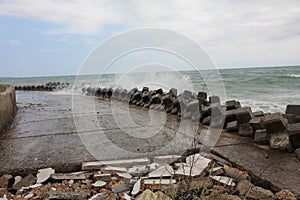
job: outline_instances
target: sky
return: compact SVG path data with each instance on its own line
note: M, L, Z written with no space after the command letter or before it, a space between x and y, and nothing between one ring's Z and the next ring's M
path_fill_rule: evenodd
M6 0L0 0L0 77L15 77L61 75L71 75L77 73L81 65L94 48L102 42L122 32L145 27L150 27L166 29L178 32L195 41L204 49L218 68L256 67L261 66L283 66L300 64L300 0L267 0L263 1L257 0L248 1L240 0L195 0L181 1L167 0L163 1L155 0L148 1L128 0Z

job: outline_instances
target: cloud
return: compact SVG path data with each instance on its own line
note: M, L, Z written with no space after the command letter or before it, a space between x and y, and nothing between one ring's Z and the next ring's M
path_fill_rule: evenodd
M7 41L9 42L8 43L11 45L16 46L20 45L20 42L16 40L12 39Z

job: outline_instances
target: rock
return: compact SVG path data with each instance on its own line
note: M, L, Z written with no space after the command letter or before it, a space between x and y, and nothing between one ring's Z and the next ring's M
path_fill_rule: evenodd
M294 152L296 157L300 162L300 148L296 149Z
M252 118L253 115L250 107L245 107L241 108L238 108L236 111L236 118L239 125L241 124L248 123L249 123L249 122Z
M291 145L291 147L293 150L299 148L300 148L300 123L296 123L294 124L290 124L287 126L287 130L289 137Z
M264 113L261 111L255 111L257 112L253 112L253 116L256 117L264 117Z
M291 114L300 115L300 105L287 105L286 109L285 114Z
M22 180L22 177L20 176L15 176L14 178L14 182L13 187L17 184Z
M55 170L51 168L44 168L46 169L42 169L38 170L37 177L37 183L42 183L49 179L51 175L55 173Z
M226 111L225 122L226 124L230 122L236 121L236 110L235 109L233 110L228 110Z
M23 179L13 186L13 188L18 189L24 187L26 187L32 185L36 182L36 178L31 174L28 174L28 175L23 178Z
M199 98L197 99L202 99L206 101L207 99L207 93L205 92L198 92L197 97Z
M229 192L222 186L218 185L214 185L211 191L210 195L205 198L206 200L210 200L225 199L227 200L227 198L225 198L225 193Z
M255 131L254 138L254 142L261 144L268 144L270 139L270 135L267 133L266 129L258 129Z
M249 125L251 124L246 123L244 124L240 124L239 127L238 134L241 136L252 137L254 133L253 128Z
M238 170L240 169L230 167L226 165L225 164L223 168L225 172L225 175L230 177L234 179L235 181L240 182L242 180L246 179L250 181L251 179L248 173L244 171Z
M104 166L116 166L127 167L131 167L135 165L145 165L150 164L150 162L149 158L139 158L135 159L130 159L116 160L102 161L88 162L84 162L82 165L82 170L89 170L93 171L94 170L98 170L102 168Z
M226 108L227 110L231 110L241 108L241 105L239 101L231 100L225 102Z
M284 114L283 116L286 120L287 118L288 124L290 124L297 123L296 116L297 115L291 114Z
M248 180L244 179L244 180L239 181L236 188L239 192L240 196L243 197L247 194L254 185L250 182Z
M158 191L155 193L148 189L144 191L141 195L136 198L136 200L170 200L172 199L163 193L164 192Z
M271 134L276 133L281 131L285 131L287 127L287 119L286 119L279 113L273 113L275 114L266 115L265 117L264 124L266 128L268 133Z
M188 90L184 90L184 92L182 94L183 97L189 99L193 98L192 97L192 92Z
M150 178L157 178L162 177L160 178L166 177L170 177L174 174L174 170L173 169L170 165L165 165L167 166L162 166L155 170L149 173L148 176Z
M297 199L293 193L288 190L282 190L278 192L275 194L276 199L279 200L297 200Z
M237 132L239 128L238 127L237 121L235 121L227 123L226 128L227 131L230 132Z
M102 187L106 185L107 183L103 181L97 181L91 185L94 187Z
M191 181L189 184L190 184L189 188L191 189L189 190L199 190L204 188L211 189L214 185L212 179L209 177L202 177L192 180Z
M13 176L11 175L6 174L1 177L0 178L0 188L8 188L9 182L11 178L12 180Z
M87 199L87 195L86 193L72 192L68 192L54 191L53 190L49 191L49 192L45 194L44 198L48 200L55 200L59 199L72 200L85 200Z
M172 110L174 106L174 101L172 96L168 94L166 95L162 97L164 98L162 98L165 111L168 113L170 113Z
M291 149L291 145L289 140L289 136L287 132L285 131L277 133L270 134L270 147L273 149L277 149L286 151L290 151Z
M250 191L246 195L247 198L250 198L254 200L273 200L275 199L275 195L269 190L267 190L257 186L253 186Z
M252 127L254 131L258 129L262 129L266 128L264 126L264 122L263 117L254 117L256 118L252 118L249 122L250 126Z
M9 200L6 198L9 198L11 196L10 192L8 192L6 188L0 188L0 200Z

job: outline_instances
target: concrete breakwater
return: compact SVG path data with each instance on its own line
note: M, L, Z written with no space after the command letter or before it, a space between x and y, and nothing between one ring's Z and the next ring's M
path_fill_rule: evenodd
M13 119L16 112L16 98L15 91L14 87L12 87L8 85L4 85L0 84L0 133L6 129Z
M239 101L235 100L230 100L222 104L219 96L212 96L208 97L206 92L199 92L197 94L187 90L178 95L177 89L173 88L166 92L161 89L151 90L145 86L141 91L136 88L129 90L117 88L82 88L82 93L91 96L95 96L99 98L114 100L124 102L141 107L158 110L177 116L183 119L189 119L203 125L208 125L212 128L219 129L225 129L229 132L242 136L249 137L259 144L268 145L273 149L278 149L284 151L292 152L300 147L300 105L287 105L285 113L265 113L258 111L253 112L250 107L242 107ZM69 86L69 83L61 83L48 83L44 86L17 86L16 90L42 90L49 91L49 86L51 86L51 91L60 90Z

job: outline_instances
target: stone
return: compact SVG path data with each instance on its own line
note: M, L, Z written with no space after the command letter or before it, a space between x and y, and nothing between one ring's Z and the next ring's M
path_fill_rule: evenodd
M188 99L192 97L192 92L188 90L184 90L184 93L183 91L182 95L184 98L188 98Z
M116 166L127 167L131 167L135 165L145 165L150 164L150 162L149 158L139 158L135 159L130 159L116 160L102 161L88 162L84 162L82 165L82 170L89 170L93 171L94 170L98 170L102 168L104 166Z
M55 173L55 170L51 168L44 168L46 169L42 169L38 170L37 177L37 183L42 183L49 179L51 175Z
M270 146L272 149L276 149L286 151L290 151L291 149L291 145L289 140L289 136L287 132L285 131L277 133L270 134Z
M212 117L208 116L206 117L202 120L202 124L205 125L209 125L210 123L211 118Z
M83 180L88 178L92 175L91 174L86 172L83 172L79 173L55 173L51 175L51 178L55 180Z
M237 121L233 121L228 123L227 122L226 129L228 132L237 132L239 128L238 125Z
M296 123L294 124L288 124L287 129L287 130L289 137L291 145L291 147L294 151L294 149L300 148L300 123Z
M263 117L254 117L256 118L252 118L249 122L250 126L252 127L254 131L258 129L262 129L266 128L264 126L264 122Z
M253 186L254 188L254 185L249 181L245 179L244 179L240 181L239 181L236 188L239 192L240 196L243 197L250 191Z
M214 185L212 179L209 177L203 177L193 180L191 180L189 184L190 184L189 186L190 190L199 190L203 188L211 189L213 186Z
M170 113L172 110L174 106L174 101L172 96L168 94L166 95L162 97L164 98L162 98L165 111L168 113Z
M291 114L284 114L283 116L286 120L287 118L288 124L290 124L297 123L296 116L297 115Z
M266 128L268 133L271 134L276 133L281 131L285 131L287 127L287 119L286 119L279 113L273 113L275 114L266 115L265 117L264 124Z
M231 110L241 108L241 105L239 101L231 100L225 102L226 108L227 110Z
M207 100L207 93L205 92L198 92L197 96L199 100L200 99Z
M238 134L241 136L252 137L254 133L254 131L252 127L251 128L250 124L246 123L247 124L240 124L239 127Z
M241 108L238 108L236 111L236 118L239 125L241 124L248 123L250 123L248 122L252 119L253 115L250 107L245 107Z
M275 194L276 199L279 200L297 200L297 199L293 193L288 190L281 190Z
M255 131L254 138L254 142L261 144L268 144L270 139L270 135L267 133L266 129L258 129Z
M250 181L251 179L249 175L246 171L242 171L236 168L230 167L226 165L225 164L223 168L225 172L225 175L230 177L234 179L236 182L240 182L242 180L246 179Z
M155 164L156 163L157 163L161 165L166 165L178 160L182 158L181 157L180 155L166 155L162 156L155 156L153 160Z
M28 174L28 175L23 178L23 179L13 186L14 189L18 189L24 187L26 187L32 185L36 182L36 176L35 178L32 174Z
M7 188L9 185L10 178L11 180L13 178L13 176L8 174L4 174L4 175L0 177L0 188Z
M97 181L91 185L94 187L104 187L107 183L103 181Z
M20 176L15 176L14 178L14 182L13 187L17 184L22 180L22 177Z
M45 199L50 200L62 199L77 200L85 200L87 199L87 195L86 193L74 192L66 192L56 191L50 190L49 192L45 194Z
M210 194L207 196L206 196L205 200L212 200L223 199L221 200L225 199L223 200L227 199L225 200L229 199L224 196L229 192L222 186L218 185L214 185L212 189Z
M169 92L169 95L170 93L173 97L177 97L177 89L173 88L171 88Z
M173 169L170 165L165 165L167 166L162 166L155 170L149 173L148 176L150 178L157 178L162 177L160 178L166 177L170 177L174 174L174 170Z
M294 152L296 157L300 162L300 148L296 149Z
M247 198L250 198L254 200L273 200L275 199L275 195L269 190L267 190L257 186L253 186L247 194L246 193Z
M235 109L233 110L228 110L226 111L225 122L226 124L230 122L236 121L236 110Z
M141 195L136 198L136 200L154 200L154 199L156 200L157 198L156 194L150 190L148 189L144 191Z

